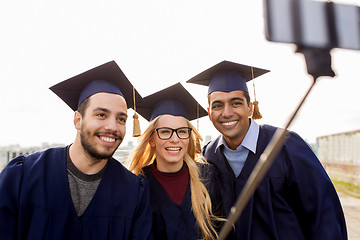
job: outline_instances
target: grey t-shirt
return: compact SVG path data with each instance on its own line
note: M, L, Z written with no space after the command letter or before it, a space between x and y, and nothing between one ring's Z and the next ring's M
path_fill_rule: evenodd
M93 174L85 174L78 170L71 160L69 154L69 146L67 152L67 166L68 178L71 195L73 202L74 206L78 216L80 216L83 214L95 193L101 180L104 173L107 165L103 169L97 173Z

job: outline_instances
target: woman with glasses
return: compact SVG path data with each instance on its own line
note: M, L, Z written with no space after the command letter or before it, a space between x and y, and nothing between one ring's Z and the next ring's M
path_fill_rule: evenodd
M199 142L202 138L189 121L207 115L207 113L185 89L179 83L145 98L144 103L137 106L137 111L151 123L138 140L139 144L135 149L131 157L130 169L136 174L142 174L146 176L150 189L150 194L153 216L153 231L154 239L167 239L171 240L182 239L213 239L217 237L215 222L220 219L214 216L213 211L219 214L221 208L217 201L218 191L216 185L216 174L213 168L197 157L200 149Z

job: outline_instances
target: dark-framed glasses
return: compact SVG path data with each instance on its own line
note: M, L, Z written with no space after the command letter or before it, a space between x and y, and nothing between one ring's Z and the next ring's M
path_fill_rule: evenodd
M192 129L189 127L183 127L175 129L170 128L166 127L162 127L156 129L158 137L163 140L166 140L171 138L174 132L176 132L177 137L180 139L188 139L190 136Z

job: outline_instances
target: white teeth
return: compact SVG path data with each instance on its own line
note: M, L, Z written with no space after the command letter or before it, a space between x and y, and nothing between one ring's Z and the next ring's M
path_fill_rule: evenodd
M222 123L222 125L229 126L235 124L236 124L237 121L234 121L230 122L226 122Z
M106 142L111 142L109 143L115 142L115 139L114 138L106 137L101 137L102 140Z
M182 148L169 147L170 148L166 148L166 150L171 151L180 151L181 149Z

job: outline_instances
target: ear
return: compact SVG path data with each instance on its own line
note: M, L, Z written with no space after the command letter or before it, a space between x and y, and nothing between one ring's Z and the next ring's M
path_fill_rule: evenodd
M210 108L208 107L207 106L207 110L210 121L212 121L211 118L210 112Z
M152 137L149 139L149 143L152 148L155 148L156 145Z
M81 122L82 118L81 114L77 111L75 111L74 118L74 125L77 130L80 130L81 128Z

